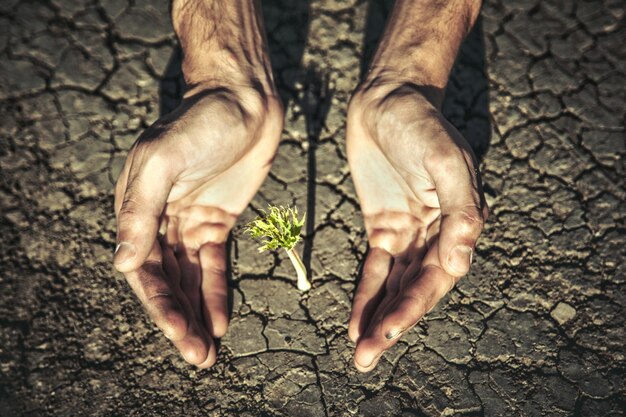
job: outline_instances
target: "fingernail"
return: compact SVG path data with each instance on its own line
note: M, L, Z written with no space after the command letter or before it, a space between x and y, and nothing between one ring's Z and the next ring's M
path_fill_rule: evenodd
M395 339L401 335L403 331L403 329L393 329L395 330L391 330L386 333L385 336L387 340L391 340Z
M131 260L135 257L136 253L135 247L130 243L126 242L122 242L117 245L115 252L114 265L121 265Z
M471 248L463 245L459 245L454 248L451 252L448 258L448 264L451 270L453 270L456 274L460 275L464 275L468 273L472 260L473 252Z
M370 368L376 365L378 361L384 352L385 351L382 351L374 357L368 365L358 364L363 368Z

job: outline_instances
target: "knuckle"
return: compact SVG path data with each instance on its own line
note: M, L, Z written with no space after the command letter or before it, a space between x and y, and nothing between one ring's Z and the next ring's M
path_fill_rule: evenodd
M145 180L151 177L143 174L150 172L162 172L171 173L171 168L173 168L180 159L181 155L178 146L172 146L170 139L178 136L178 130L182 128L180 123L171 123L166 129L162 128L158 129L158 134L153 133L147 134L155 129L154 125L146 129L138 141L133 148L131 174L129 178L129 186L140 177ZM155 125L159 123L158 120Z
M127 194L122 202L118 215L118 223L122 226L127 226L133 222L139 211L140 204L132 195L128 195L129 193Z
M204 273L209 275L216 276L224 276L226 273L226 269L224 265L222 265L222 261L220 258L220 260L213 262L211 262L207 265L203 265L202 269Z
M467 233L474 235L479 234L482 230L484 226L484 220L482 215L482 211L478 208L474 206L463 209L459 212L456 219L461 230Z
M167 174L171 174L174 167L180 159L180 154L177 147L169 146L164 146L160 143L155 142L151 143L148 143L141 147L142 149L142 158L140 168L142 175L142 178L149 181L149 176L143 174L149 172L165 171Z
M168 300L173 299L173 294L168 290L170 289L166 289L164 290L156 290L151 292L151 294L147 294L147 300L150 302L155 302L163 300L165 301Z
M206 304L213 307L211 311L205 304L206 312L213 311L213 315L219 318L221 313L220 314L219 308L223 308L226 312L226 306L228 294L228 290L226 286L218 285L214 287L206 288L206 286L202 286L202 291Z

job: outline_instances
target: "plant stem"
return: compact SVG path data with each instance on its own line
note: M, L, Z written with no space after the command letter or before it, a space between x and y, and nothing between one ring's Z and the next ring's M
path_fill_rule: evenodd
M296 270L297 276L297 286L300 291L308 291L311 287L311 285L307 278L307 272L305 267L300 257L296 251L293 248L286 251L293 265Z

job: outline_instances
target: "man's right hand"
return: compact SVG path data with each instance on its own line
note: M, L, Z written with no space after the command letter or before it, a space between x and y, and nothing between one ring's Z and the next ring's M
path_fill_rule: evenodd
M261 23L254 4L243 0L177 0L172 4L174 25L184 51L183 73L190 88L178 108L149 127L132 147L117 182L115 193L115 208L118 229L114 265L125 277L154 322L174 344L188 362L204 368L214 365L216 358L215 338L225 335L228 322L225 243L238 215L244 210L266 177L279 143L283 121L282 106L275 92L264 43L258 32Z

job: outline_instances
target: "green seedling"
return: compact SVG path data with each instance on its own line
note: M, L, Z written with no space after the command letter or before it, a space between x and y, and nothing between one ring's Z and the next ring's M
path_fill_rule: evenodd
M307 271L299 255L294 249L296 245L301 239L300 233L305 221L306 214L299 221L297 208L293 208L281 206L269 206L267 211L261 210L264 216L260 216L246 225L244 232L251 236L252 238L261 239L262 245L258 248L259 252L281 248L285 250L295 269L297 274L297 288L302 291L307 291L312 287L307 278Z

